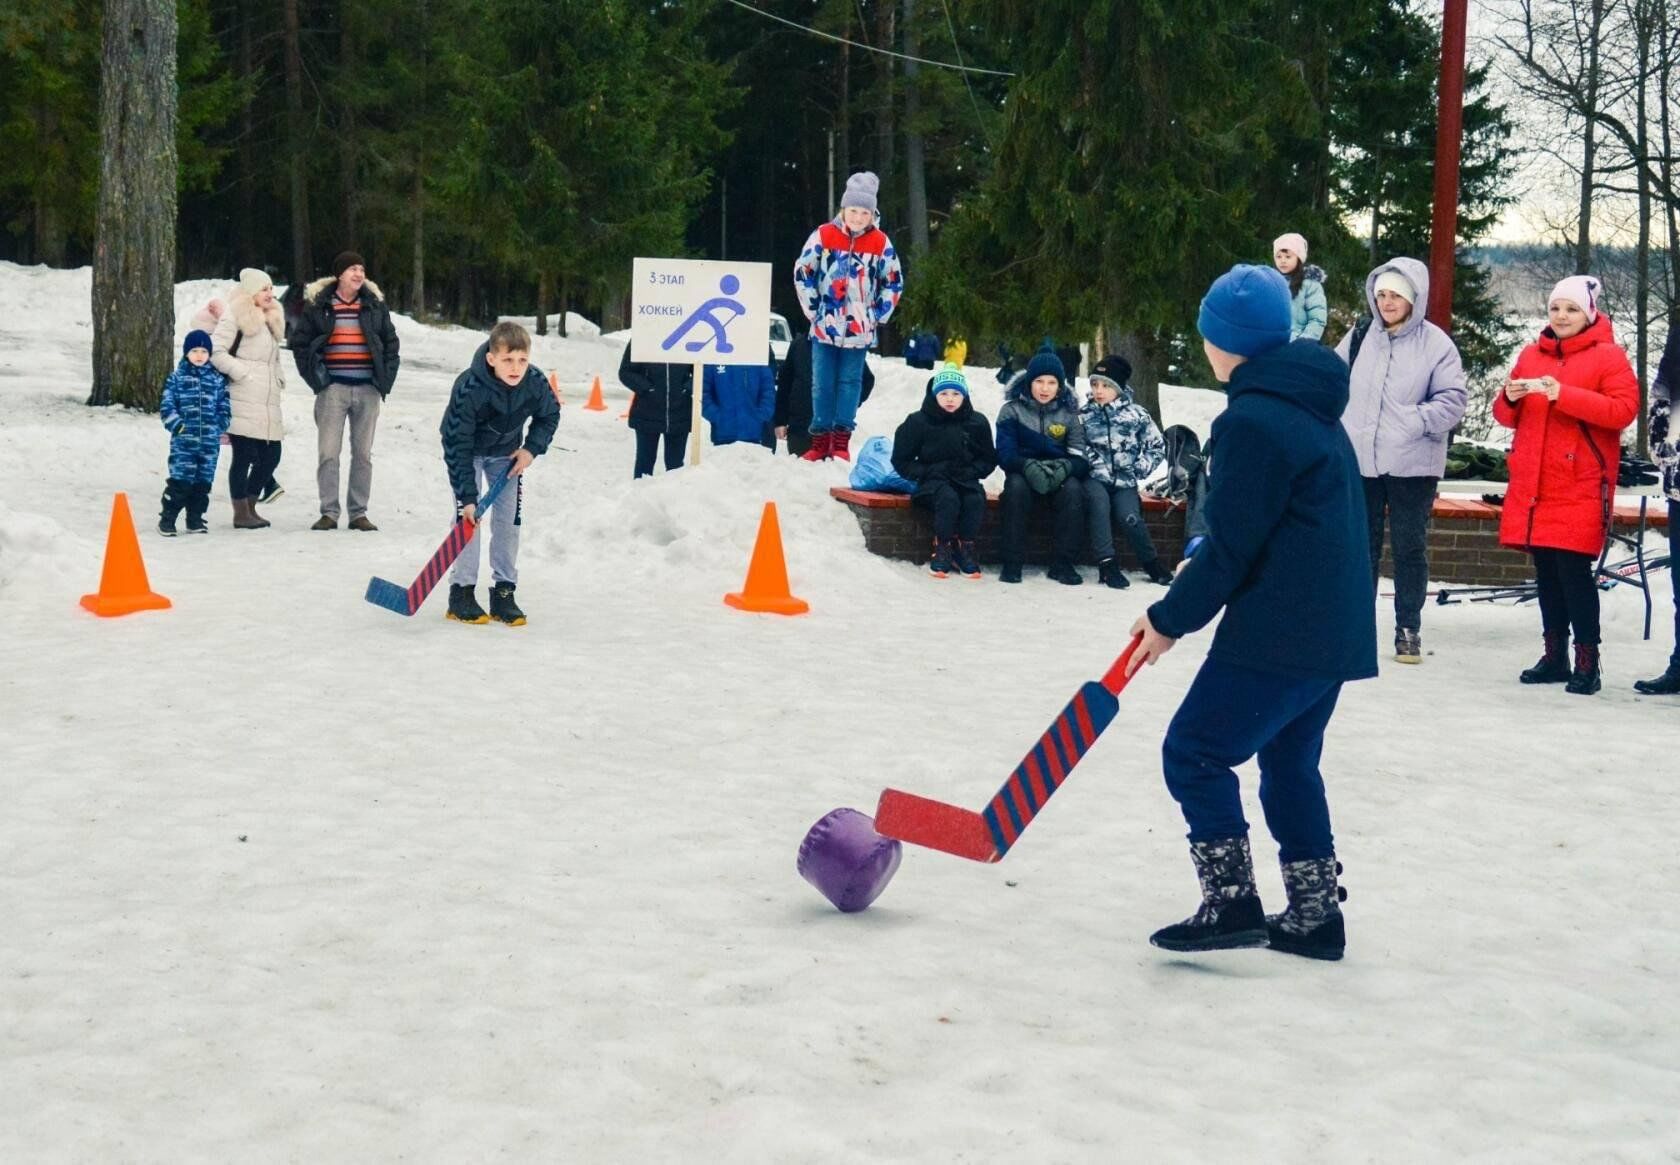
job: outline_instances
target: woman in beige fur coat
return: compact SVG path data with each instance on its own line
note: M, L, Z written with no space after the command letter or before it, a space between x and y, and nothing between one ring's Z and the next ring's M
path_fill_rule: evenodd
M261 270L246 267L213 334L212 364L228 377L233 419L229 430L232 457L228 480L236 529L265 528L271 524L255 511L256 500L280 460L283 431L282 406L284 383L280 349L284 334L283 310L275 298L272 280Z

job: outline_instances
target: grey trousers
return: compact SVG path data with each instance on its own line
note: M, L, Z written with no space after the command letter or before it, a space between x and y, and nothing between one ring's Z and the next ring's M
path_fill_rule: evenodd
M1125 487L1106 484L1092 477L1084 481L1086 496L1085 509L1092 552L1099 562L1115 557L1114 525L1117 521L1125 533L1142 566L1146 567L1159 558L1142 516L1141 499L1135 486Z
M484 515L477 515L479 526L474 536L462 549L454 564L450 582L455 585L477 586L482 546L488 536L491 542L489 555L493 582L518 583L517 561L522 517L522 477L512 480L495 501L486 526ZM474 457L474 475L482 495L491 480L509 464L511 457Z
M339 499L340 459L347 419L350 433L351 459L347 504L349 519L366 515L371 488L372 464L372 446L382 401L379 391L370 385L351 385L333 383L315 395L314 416L318 431L317 481L322 515L337 519L341 512Z

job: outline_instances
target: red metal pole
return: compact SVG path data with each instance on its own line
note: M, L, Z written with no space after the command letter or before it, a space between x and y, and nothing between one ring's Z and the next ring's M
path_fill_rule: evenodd
M1428 319L1445 330L1451 331L1460 163L1463 126L1463 98L1468 0L1444 0L1441 73L1439 86L1435 181L1432 222Z

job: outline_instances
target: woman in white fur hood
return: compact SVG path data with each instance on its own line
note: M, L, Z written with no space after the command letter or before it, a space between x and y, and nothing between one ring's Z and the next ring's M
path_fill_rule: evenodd
M283 432L282 401L284 382L281 348L284 332L283 310L275 298L272 279L260 269L245 268L213 333L212 364L228 377L233 419L229 431L233 457L229 472L229 487L236 529L264 528L271 524L254 510L257 498L280 461Z

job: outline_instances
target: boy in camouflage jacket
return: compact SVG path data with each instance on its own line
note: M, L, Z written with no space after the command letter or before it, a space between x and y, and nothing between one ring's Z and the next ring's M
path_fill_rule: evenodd
M1130 585L1115 555L1114 526L1117 521L1124 530L1146 574L1157 584L1170 585L1173 576L1160 562L1142 516L1138 483L1156 470L1163 460L1165 447L1162 433L1147 410L1137 403L1128 382L1131 369L1125 358L1111 354L1098 363L1091 376L1091 396L1080 412L1092 474L1084 481L1086 515L1092 551L1098 561L1100 582L1118 590Z

